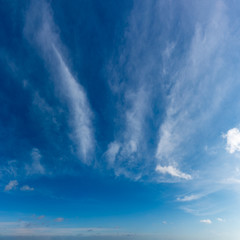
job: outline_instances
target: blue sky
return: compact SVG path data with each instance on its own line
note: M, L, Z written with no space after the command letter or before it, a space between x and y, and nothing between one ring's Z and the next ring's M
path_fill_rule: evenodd
M153 1L110 0L100 1L93 0L69 1L62 0L42 1L13 1L0 0L0 104L0 239L29 239L120 240L124 239L155 240L222 239L237 240L239 235L240 165L240 54L240 20L239 16L240 6L237 1Z

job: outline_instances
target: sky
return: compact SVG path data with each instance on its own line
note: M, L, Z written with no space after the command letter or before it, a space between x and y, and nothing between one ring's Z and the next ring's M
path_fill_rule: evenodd
M0 0L0 216L0 240L177 240L238 240L240 219L240 68L240 1L232 0L201 1L143 0L81 0L77 1L57 0L34 0L16 1Z

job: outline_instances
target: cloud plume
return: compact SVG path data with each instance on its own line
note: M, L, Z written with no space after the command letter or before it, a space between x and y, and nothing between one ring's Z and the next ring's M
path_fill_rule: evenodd
M90 156L94 150L94 144L93 127L91 122L92 112L90 108L86 93L81 85L71 72L61 52L62 45L60 41L60 38L56 32L56 28L49 5L43 1L38 3L33 1L28 13L25 26L25 34L28 40L40 49L40 54L43 58L52 74L56 87L60 89L61 96L67 103L69 110L69 124L72 129L71 135L69 134L76 145L78 154L83 163L90 164L91 160Z

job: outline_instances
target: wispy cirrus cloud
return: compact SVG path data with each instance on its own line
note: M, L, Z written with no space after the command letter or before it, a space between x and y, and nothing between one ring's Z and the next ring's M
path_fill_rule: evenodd
M127 102L130 106L129 108L125 107L126 111L123 120L125 125L124 130L118 137L116 141L110 143L106 152L106 156L108 160L109 165L114 168L116 175L124 175L128 177L136 179L140 177L142 173L138 171L134 173L133 169L137 166L141 168L142 167L139 163L139 159L144 155L144 132L143 128L144 126L145 116L147 112L148 100L148 95L145 90L141 88L139 91L135 92L129 91L125 93L125 97Z
M161 41L161 35L170 36L170 29L166 28L162 33L154 22L160 22L164 25L166 18L157 17L159 9L168 6L168 11L174 11L173 5L169 4L164 5L151 3L135 4L132 13L129 17L129 25L125 35L125 41L120 58L116 61L116 66L111 68L112 79L110 85L113 91L124 98L120 110L124 127L109 145L106 154L108 160L119 173L125 172L129 175L138 169L138 177L145 174L154 175L155 166L160 166L158 172L162 181L169 181L189 180L194 178L194 174L191 168L191 164L187 164L183 159L195 148L190 143L191 139L195 139L201 128L205 128L215 115L229 88L227 79L221 78L221 85L226 87L212 88L219 81L218 70L227 66L221 61L226 49L226 41L229 37L228 19L226 13L226 7L223 2L217 1L212 4L208 14L208 22L201 23L191 15L195 24L184 53L175 58L177 49L180 48L179 42L182 33L175 38L164 38L168 41ZM162 107L161 102L165 104L164 114L159 115L155 113ZM149 131L151 122L154 127L159 126L159 132ZM126 73L126 83L121 81L122 72ZM149 142L157 143L154 156L152 146ZM170 18L168 25L174 24L174 20ZM183 3L180 7L185 7ZM148 33L151 28L151 34Z
M189 152L193 150L196 145L191 144L191 139L198 139L198 134L202 131L207 133L207 127L219 109L220 105L227 93L229 86L226 78L219 79L218 73L222 68L226 68L221 59L225 53L226 47L226 39L230 40L228 20L226 13L226 7L223 2L216 1L210 9L211 13L207 23L201 26L201 22L196 23L194 34L190 42L190 47L186 50L186 54L182 56L180 67L172 70L175 73L170 92L167 96L166 113L164 120L161 124L159 130L159 140L155 155L158 163L162 166L173 166L181 172L191 171L191 161L188 161L188 165L184 164L184 159L189 159ZM220 86L215 88L212 86Z
M191 195L187 195L183 197L179 197L178 196L177 201L182 202L187 202L200 199L202 196L202 195L193 194Z
M114 95L118 97L117 105L119 105L118 112L116 119L116 127L118 130L113 141L109 143L108 148L105 155L115 171L116 175L124 175L134 179L138 179L149 174L154 173L153 164L154 160L152 157L152 142L155 138L155 131L152 137L151 126L154 125L158 118L154 118L153 107L159 108L153 102L161 99L156 100L157 89L161 86L160 76L161 68L161 60L162 56L161 49L165 42L161 43L161 32L158 25L154 22L164 22L165 20L158 12L161 7L161 3L151 2L134 2L134 6L128 18L128 24L124 34L124 44L121 45L121 52L113 56L109 69L109 85ZM170 54L171 50L170 47L168 53ZM121 80L124 75L124 81Z
M157 165L156 170L159 173L172 175L170 176L180 178L187 180L188 180L192 179L191 175L187 174L182 172L176 168L172 166L165 166Z
M92 114L86 93L81 85L71 72L61 52L62 45L60 41L60 37L58 36L53 18L51 14L51 10L48 4L44 2L33 2L27 14L25 28L25 35L29 41L33 43L38 49L40 54L46 62L47 66L51 72L57 88L59 88L61 93L61 97L67 102L69 110L69 124L72 129L71 138L75 142L80 159L86 164L90 164L90 159L89 155L92 155L94 148L94 140L93 127L91 122Z
M85 163L88 163L87 158L89 161L88 154L90 155L94 145L93 132L91 121L91 117L92 113L90 109L86 94L83 89L81 85L76 81L70 72L67 66L64 62L62 57L55 45L53 45L54 51L59 61L60 65L60 72L62 79L63 88L69 103L69 107L71 108L72 119L72 123L74 127L75 131L74 133L74 137L77 141L79 145L79 152L82 156Z

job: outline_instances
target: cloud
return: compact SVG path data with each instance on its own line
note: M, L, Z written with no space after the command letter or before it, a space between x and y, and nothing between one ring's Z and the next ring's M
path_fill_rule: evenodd
M108 145L108 149L105 154L106 154L106 156L110 165L114 164L116 156L118 153L120 148L120 144L116 142L113 142Z
M200 220L201 223L210 224L212 224L212 221L209 219L203 219L205 220Z
M9 191L16 188L18 185L18 181L17 180L13 180L11 181L6 185L4 190L7 191Z
M106 157L109 162L114 162L113 166L116 175L124 175L133 179L139 179L148 174L152 170L152 163L153 159L150 155L150 146L154 138L155 132L151 136L151 123L154 122L152 108L154 107L152 103L157 88L159 87L160 77L158 73L161 71L160 62L161 55L159 47L161 44L161 35L159 31L159 27L154 24L155 21L160 23L160 14L156 13L159 4L152 2L141 2L135 4L129 17L128 25L124 33L125 40L123 45L121 45L121 52L117 49L111 60L110 58L109 84L113 94L117 98L118 112L116 119L117 129L117 133L112 141L108 146ZM112 150L112 144L118 142L118 154L109 154Z
M238 128L233 128L229 130L228 131L225 135L222 136L227 139L227 145L226 150L230 153L232 154L237 151L240 151L240 132Z
M31 154L32 160L32 164L30 165L26 165L25 167L27 174L27 175L40 174L45 174L45 169L41 163L41 161L40 161L42 157L42 155L40 153L39 149L35 148L33 148Z
M40 216L36 218L39 220L40 220L46 217L43 215Z
M225 222L225 220L221 218L217 218L217 221L221 222Z
M27 185L25 185L21 187L20 190L23 191L34 191L34 188Z
M124 123L124 129L120 132L115 141L111 142L108 146L108 148L105 154L107 158L108 162L114 169L116 175L124 175L127 177L135 179L140 178L143 165L141 167L139 159L145 154L144 152L145 144L144 134L145 136L144 128L146 115L148 110L148 94L142 86L138 91L134 90L135 91L129 90L125 93L126 105L128 106L123 106L122 110L124 113L124 118L122 119Z
M156 170L158 173L167 174L171 175L172 177L176 177L188 180L192 179L192 176L188 174L184 173L172 166L164 166L164 167L160 165L157 165Z
M64 218L60 217L58 218L57 218L53 221L58 222L63 222L64 220Z
M178 197L177 200L178 201L182 202L186 202L196 200L202 197L202 195L196 195L192 194L192 195L185 196L181 198L182 197Z
M32 5L27 14L24 32L27 39L35 45L39 50L39 52L45 61L49 69L52 73L53 79L55 80L56 88L59 88L60 92L59 96L66 101L67 104L70 111L69 120L69 124L72 130L70 134L69 134L74 143L76 144L78 153L80 158L84 163L89 164L92 158L90 157L94 150L94 143L93 128L91 120L93 114L88 103L87 95L78 81L71 72L61 51L63 47L60 41L60 39L57 33L55 24L48 4L43 1L39 2L33 2Z
M7 162L7 166L5 165L6 166L1 166L0 169L0 177L4 176L5 175L11 176L15 178L17 176L18 170L17 165L17 161L15 160L11 160Z
M240 184L240 179L238 178L232 177L230 178L225 179L221 182L224 184Z
M178 61L182 63L170 72L173 77L168 80L168 84L171 85L166 95L166 105L165 114L159 128L159 136L156 151L157 164L166 165L176 165L185 160L198 145L199 140L198 136L202 134L208 134L210 121L217 114L223 100L229 88L228 78L220 78L216 73L223 67L228 68L222 65L222 59L224 52L219 49L226 49L226 41L229 40L229 32L228 21L225 10L226 8L223 2L216 2L209 12L207 24L201 24L200 20L195 26L195 31L193 37L189 42L189 46L186 50L185 54L178 56ZM191 161L189 161L188 168L191 169ZM175 48L180 47L176 41ZM197 143L191 145L191 141L196 141ZM163 172L168 170L161 169Z
M74 128L74 137L77 142L79 146L79 152L85 163L87 163L88 156L93 150L94 141L93 138L93 131L90 118L91 118L92 113L89 106L86 94L81 86L71 74L60 53L58 49L53 45L54 51L60 63L60 68L59 70L62 78L63 90L67 97L72 116L72 121Z

